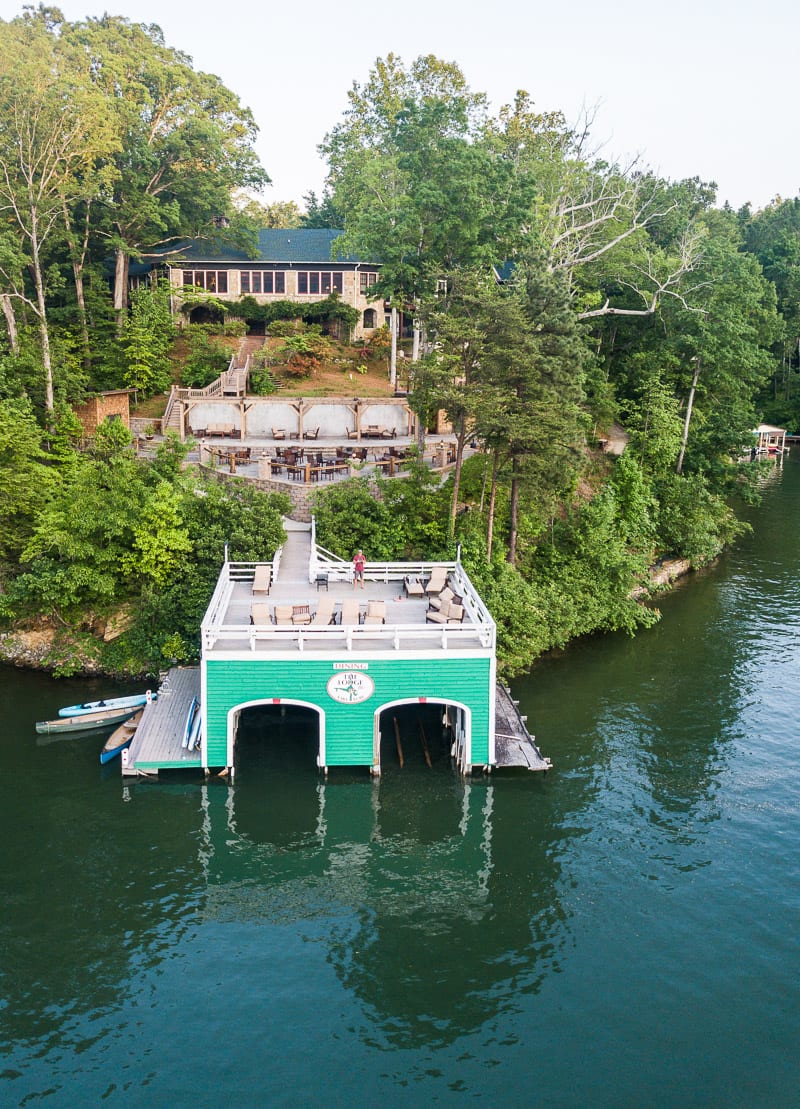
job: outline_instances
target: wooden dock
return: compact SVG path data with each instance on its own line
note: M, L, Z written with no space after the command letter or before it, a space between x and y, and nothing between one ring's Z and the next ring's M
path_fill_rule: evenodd
M200 748L190 751L182 746L187 715L193 698L200 698L200 667L177 667L171 669L159 688L157 699L145 707L143 716L130 747L122 753L122 776L156 777L161 769L203 769Z
M552 768L551 759L543 757L534 739L528 731L526 724L508 690L501 682L497 682L495 701L496 716L495 731L495 765L497 769L518 768L545 772Z

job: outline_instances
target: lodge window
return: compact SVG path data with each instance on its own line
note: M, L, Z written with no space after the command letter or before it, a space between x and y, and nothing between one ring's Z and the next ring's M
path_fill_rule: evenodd
M191 271L183 271L183 284L204 289L209 292L228 293L228 271L204 270L193 270Z
M285 293L285 272L258 271L242 271L240 277L242 293L264 294Z
M363 314L363 324L364 328L374 328L376 325L376 311L370 308L365 310Z
M361 271L359 273L359 287L362 295L366 295L369 288L377 283L379 276L377 272Z
M328 296L331 292L343 293L343 273L334 271L297 271L297 289L298 295L317 295L321 293Z

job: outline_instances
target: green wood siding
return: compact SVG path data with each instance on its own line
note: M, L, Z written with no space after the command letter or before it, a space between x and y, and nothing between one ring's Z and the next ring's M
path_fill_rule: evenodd
M332 662L294 656L280 659L206 659L206 714L208 766L224 766L227 762L227 713L241 703L277 698L316 705L324 712L327 766L371 765L373 760L373 722L375 712L384 705L400 700L422 698L465 704L472 712L472 763L488 763L489 717L495 701L490 658L394 659L357 658L340 660L349 663L368 663L366 672L376 686L372 697L357 705L343 705L330 698L325 685L336 671Z

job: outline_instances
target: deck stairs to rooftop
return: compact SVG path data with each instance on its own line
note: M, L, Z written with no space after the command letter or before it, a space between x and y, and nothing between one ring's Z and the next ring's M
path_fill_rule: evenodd
M283 585L293 583L308 583L312 541L311 524L284 518L283 523L287 537L281 551L278 569L275 579L276 584Z

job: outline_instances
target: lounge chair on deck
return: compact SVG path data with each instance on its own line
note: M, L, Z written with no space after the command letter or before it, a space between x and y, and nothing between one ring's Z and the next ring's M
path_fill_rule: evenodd
M292 625L292 605L275 605L275 625Z
M311 621L311 625L318 626L322 625L326 626L332 624L335 607L335 602L327 593L325 597L320 597L315 614Z
M426 614L426 621L441 624L446 624L463 623L464 613L464 606L451 602L447 602L440 610L429 609Z
M253 581L252 590L253 593L264 593L269 594L271 583L271 577L272 569L270 564L259 564L256 568Z
M340 622L342 626L353 626L359 624L359 602L355 599L347 599L342 602L342 606Z
M366 614L364 618L364 624L385 624L386 609L386 605L385 601L369 600Z
M404 579L404 589L407 597L416 597L421 598L425 596L425 590L419 579L406 576Z
M320 427L318 427L313 430L304 431L303 438L307 440L316 440L319 435Z
M437 596L431 596L429 600L429 607L435 610L439 610L445 605L450 603L454 599L455 595L454 591L447 585Z
M359 435L358 429L346 429L347 439L357 439Z
M426 585L426 593L430 596L434 595L438 596L446 586L447 582L447 569L443 567L434 567L429 580Z
M310 605L294 605L292 609L291 624L296 625L308 624L311 622Z
M254 625L270 625L272 622L270 612L270 608L268 604L264 602L253 602L251 609L251 623Z
M286 440L286 430L281 428L277 428L273 426L271 429L272 433L272 438L276 440Z

